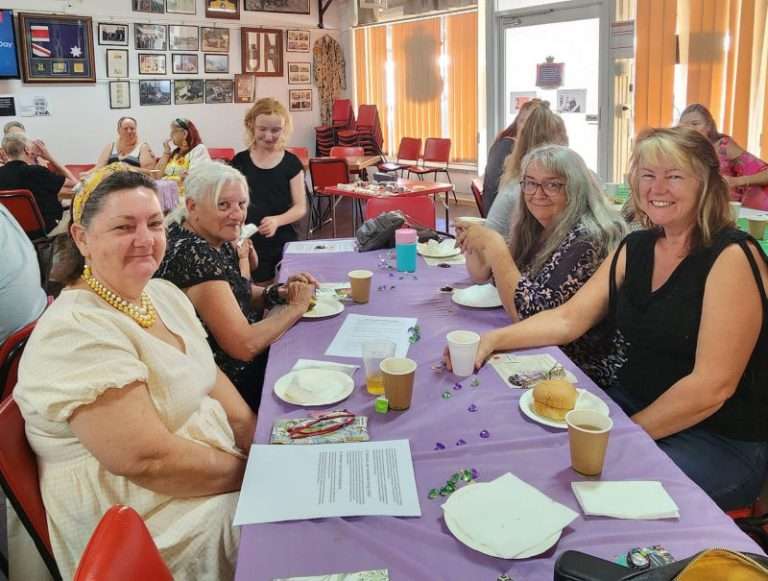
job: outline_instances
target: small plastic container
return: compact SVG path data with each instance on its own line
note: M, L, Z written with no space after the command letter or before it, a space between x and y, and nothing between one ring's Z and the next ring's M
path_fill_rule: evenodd
M416 268L417 248L416 249L417 237L417 233L415 229L406 228L402 228L395 231L396 251L396 258L397 270L400 272L415 272Z

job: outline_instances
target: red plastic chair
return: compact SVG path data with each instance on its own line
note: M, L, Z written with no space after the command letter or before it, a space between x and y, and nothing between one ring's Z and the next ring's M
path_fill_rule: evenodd
M25 422L13 397L7 397L0 405L0 483L4 492L36 546L52 576L57 580L61 578L52 550L47 524L47 518L39 487L39 477L36 456L30 447L25 434Z
M0 191L0 202L8 208L25 231L31 240L35 241L46 237L44 220L34 197L31 191L24 189L16 189L14 190L4 190Z
M405 215L409 223L413 225L435 229L436 225L435 206L431 198L427 196L422 196L418 197L403 197L373 198L369 199L366 204L366 219L374 218L383 213L388 211L399 210Z
M301 162L303 167L307 169L309 165L309 152L308 148L304 147L286 147L285 150L297 156Z
M230 163L233 158L235 154L235 150L232 148L208 148L209 157L213 160L224 161Z
M149 531L139 514L132 507L115 505L106 512L95 529L82 555L72 581L132 581L138 579L150 581L173 581L173 577L158 550Z
M471 190L480 216L485 218L484 204L483 195L483 184L482 180L476 178L471 181Z
M413 162L418 162L421 156L421 152L422 140L419 138L403 137L400 142L397 153L397 162L387 162L379 163L377 167L379 171L387 173L397 171L401 172L409 167L411 163L402 163L402 159Z
M337 158L356 157L360 157L365 155L364 148L356 146L349 147L339 146L335 146L330 149L330 157Z
M95 164L66 164L65 166L78 180L81 174L91 170L95 167Z
M0 400L1 401L11 394L16 384L19 362L27 341L35 326L37 321L32 321L6 338L0 347L0 390L2 390Z
M436 182L438 173L445 173L449 183L453 184L448 170L448 166L451 146L451 140L447 138L427 138L425 144L424 152L422 162L425 165L414 165L407 168L409 178L412 173L417 175L420 180L423 180L425 174L433 173ZM445 164L441 166L426 166L425 163ZM456 191L452 191L454 199L457 203Z
M331 196L324 192L325 188L333 187L340 183L350 183L348 166L344 158L330 158L316 158L310 159L309 165L313 191L318 198L327 197L329 201L331 217L329 221L331 222L333 237L336 238L336 223L335 216L337 204L341 201L340 197Z

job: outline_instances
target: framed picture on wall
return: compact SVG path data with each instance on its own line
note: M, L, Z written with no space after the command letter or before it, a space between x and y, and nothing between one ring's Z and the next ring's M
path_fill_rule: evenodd
M106 49L106 65L107 69L106 76L109 78L125 78L129 76L128 49Z
M302 52L306 53L310 52L310 32L305 30L287 30L286 35L287 41L286 52Z
M140 100L139 102L141 106L163 105L171 105L171 80L139 80L139 94Z
M310 7L309 0L244 0L244 8L246 11L269 12L291 13L300 14L310 14Z
M233 103L233 80L209 79L205 79L205 104L216 104Z
M130 86L129 81L125 80L120 81L109 81L109 89L110 109L123 109L130 108L131 104L130 99Z
M205 0L205 16L208 18L215 18L240 19L240 0Z
M138 53L139 73L141 75L163 75L167 74L167 63L165 54L156 54Z
M255 101L256 78L254 74L250 73L243 74L235 74L235 93L234 97L236 103L251 103Z
M201 51L215 53L213 52L228 53L230 48L230 30L227 28L215 28L201 27Z
M205 92L203 79L187 79L183 80L178 80L174 81L174 105L201 104L204 102L204 96Z
M172 70L173 74L198 74L199 70L198 61L198 54L182 54L174 53L172 56Z
M133 0L132 5L133 11L141 12L158 13L164 13L165 4L164 0Z
M98 45L128 46L129 28L128 24L98 23Z
M92 21L90 17L21 13L17 16L20 35L22 70L22 78L25 83L52 83L95 82Z
M312 89L289 89L289 111L294 112L310 112L312 109Z
M311 62L288 62L287 66L288 70L288 84L311 84Z
M197 51L199 48L199 28L196 26L174 25L169 25L168 29L169 33L169 46L170 50L187 51Z
M166 0L166 4L165 8L167 13L186 14L196 14L196 0Z
M134 24L135 42L135 50L146 50L163 51L167 50L167 29L166 25L145 24L138 23Z
M204 73L225 74L229 72L229 55L219 54L204 54Z
M252 73L257 76L272 77L283 77L283 48L282 44L283 34L281 30L275 29L251 28L241 28L241 53L242 73Z

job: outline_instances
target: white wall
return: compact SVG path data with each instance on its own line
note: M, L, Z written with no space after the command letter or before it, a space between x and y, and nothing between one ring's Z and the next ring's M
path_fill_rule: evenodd
M20 12L62 13L92 17L95 37L98 22L130 23L129 68L131 87L131 109L110 110L107 81L105 58L107 48L126 48L101 46L94 37L95 66L97 80L95 84L23 84L21 80L0 80L0 95L16 96L16 108L19 113L19 97L46 96L49 101L50 117L0 117L0 124L16 118L25 124L29 135L44 140L61 163L93 163L104 145L114 140L117 118L128 114L138 120L140 138L150 144L156 153L162 151L162 141L169 135L169 124L176 116L190 118L198 127L207 146L243 148L244 142L243 118L249 104L139 106L138 80L160 78L233 78L241 69L240 26L311 30L311 43L326 33L338 39L344 46L349 93L352 62L345 36L340 28L350 21L347 14L352 5L345 0L335 0L324 16L324 29L318 29L317 0L310 0L311 15L281 14L241 11L240 20L217 20L205 18L204 1L197 0L197 15L163 14L150 14L131 11L131 0L5 0L2 6ZM169 74L161 77L139 75L136 52L133 47L134 22L230 27L229 75L203 74L203 54L199 53L199 75L171 75L171 51L166 51ZM316 88L313 92L313 111L305 113L293 113L294 132L289 144L296 146L307 146L314 153L314 127L320 124L319 100ZM282 78L256 78L256 97L274 96L287 105L289 88L304 88L303 85L287 85L287 71ZM285 72L289 61L312 61L312 53L283 53Z

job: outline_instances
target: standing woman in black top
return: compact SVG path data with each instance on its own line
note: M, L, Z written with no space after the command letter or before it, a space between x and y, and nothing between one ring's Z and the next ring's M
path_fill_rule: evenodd
M768 464L768 296L768 260L754 239L736 229L729 211L728 186L720 174L717 153L706 138L688 128L652 129L637 137L630 170L633 203L647 229L631 233L576 295L561 307L541 313L512 326L491 331L482 337L476 365L481 365L493 351L572 342L609 315L628 342L627 360L609 394L657 443L685 473L726 510L751 504L758 497ZM607 461L643 462L615 446Z
M250 148L237 154L231 164L244 175L248 183L250 198L247 215L247 223L258 225L258 233L251 238L259 259L258 267L251 273L255 282L268 282L275 278L277 266L282 259L284 245L288 242L297 240L298 236L294 224L306 214L306 206L303 165L296 156L284 149L292 129L291 117L281 103L271 98L262 98L257 101L246 114L244 121Z

